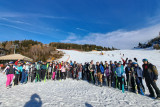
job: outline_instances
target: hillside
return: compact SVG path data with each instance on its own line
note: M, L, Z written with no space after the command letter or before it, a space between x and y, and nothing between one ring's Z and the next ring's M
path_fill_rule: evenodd
M63 43L53 42L49 44L49 46L56 47L58 49L62 49L73 50L73 49L81 51L85 51L100 50L108 51L113 50L118 50L116 48L112 47L113 48L108 47L96 46L97 45L85 44L84 45L69 43Z
M99 46L87 44L83 45L67 43L63 43L53 42L48 44L44 44L40 42L31 40L26 40L18 41L20 40L17 40L13 41L5 41L0 43L0 48L5 49L7 50L7 54L19 53L23 55L27 56L31 58L35 61L43 60L41 61L51 60L49 61L54 60L60 58L64 55L63 54L62 52L57 50L58 49L76 50L81 51L86 51L99 50L99 51L103 50L105 51L116 50L116 48L112 47L113 48Z
M138 48L151 48L159 50L160 48L160 34L159 32L159 36L156 37L145 43L140 43L138 44Z
M1 48L3 48L7 50L8 50L7 54L13 54L15 50L15 53L17 53L27 56L31 58L35 61L39 61L40 60L45 61L49 59L53 59L52 60L62 57L60 56L63 56L63 53L55 49L57 48L53 47L50 46L37 41L29 40L23 40L21 41L17 40L15 41L7 41L0 43Z

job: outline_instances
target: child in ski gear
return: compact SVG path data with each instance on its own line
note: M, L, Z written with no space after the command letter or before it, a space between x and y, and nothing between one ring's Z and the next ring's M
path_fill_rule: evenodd
M9 65L5 68L3 72L6 72L7 77L6 86L8 89L9 87L10 86L12 81L14 77L15 71L18 71L15 66L13 66L14 63L13 62L9 62Z

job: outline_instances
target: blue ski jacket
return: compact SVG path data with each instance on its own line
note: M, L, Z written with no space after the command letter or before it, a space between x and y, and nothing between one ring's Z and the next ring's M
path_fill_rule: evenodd
M117 77L122 77L123 74L124 76L124 68L122 64L121 67L117 67L116 69L116 73Z

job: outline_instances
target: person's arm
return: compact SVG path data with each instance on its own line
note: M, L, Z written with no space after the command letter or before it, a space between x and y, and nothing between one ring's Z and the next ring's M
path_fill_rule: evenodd
M8 65L3 71L3 75L5 73L8 68Z
M123 62L123 66L125 66L126 62L123 58L121 58Z
M152 66L152 67L154 74L154 81L156 82L158 78L158 71L156 67L157 66Z

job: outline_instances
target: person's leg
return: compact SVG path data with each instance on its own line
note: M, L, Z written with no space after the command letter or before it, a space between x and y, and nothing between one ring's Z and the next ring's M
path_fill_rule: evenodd
M18 78L17 74L15 74L14 85L18 85Z
M11 74L10 79L10 86L12 81L13 80L14 74Z
M52 80L56 79L55 78L55 72L53 72L52 75Z
M158 87L157 86L156 82L151 82L151 84L155 91L157 95L157 97L160 97L160 91Z
M148 88L151 96L155 96L153 89L151 86L151 83L149 79L147 78L145 78L145 81Z
M8 87L10 83L9 84L10 78L10 74L7 75L6 87Z
M21 83L23 83L25 78L25 72L23 70L22 73Z
M26 71L25 74L25 83L27 83L28 77L28 71Z

